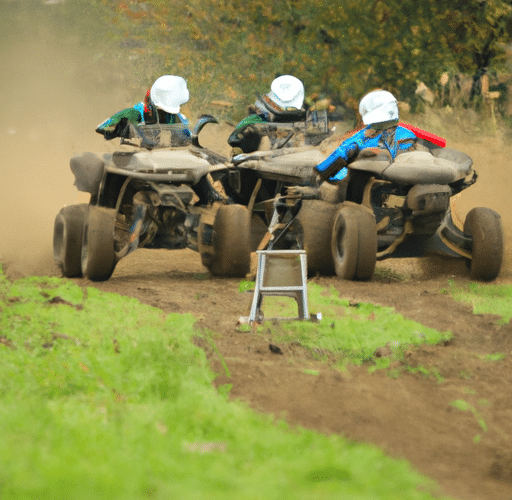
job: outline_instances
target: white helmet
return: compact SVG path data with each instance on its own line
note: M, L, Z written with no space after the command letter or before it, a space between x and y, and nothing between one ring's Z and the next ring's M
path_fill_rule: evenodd
M154 105L158 108L169 113L178 113L180 110L180 106L189 100L189 93L186 81L181 77L173 75L165 75L158 78L151 87L150 93L150 97Z
M284 109L289 108L301 109L304 99L304 87L301 81L296 77L289 75L283 75L274 80L271 85L271 90L268 96L275 104Z
M365 125L370 125L394 120L398 120L399 116L398 108L396 99L390 92L383 90L377 90L369 93L362 98L359 105L359 111Z

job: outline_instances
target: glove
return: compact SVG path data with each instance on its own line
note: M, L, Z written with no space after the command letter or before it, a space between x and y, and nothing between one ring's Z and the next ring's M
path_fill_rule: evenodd
M324 181L328 179L334 175L343 168L346 167L347 163L343 158L337 158L326 170L320 171L315 166L314 168L318 175L317 177L320 181Z

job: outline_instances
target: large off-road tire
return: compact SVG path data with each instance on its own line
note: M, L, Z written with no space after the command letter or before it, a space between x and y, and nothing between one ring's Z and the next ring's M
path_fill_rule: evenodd
M114 246L114 230L116 214L116 210L97 206L89 206L84 228L82 245L81 260L82 272L84 276L93 281L106 281L111 277L117 262Z
M266 224L260 216L255 213L253 213L251 217L250 230L250 250L253 252L257 251L259 246L263 239L267 235L268 229Z
M498 275L502 266L504 245L503 240L503 231L501 218L499 214L493 210L488 208L478 207L472 209L467 215L464 224L464 233L472 237L472 255L471 259L467 261L471 279L482 281L493 281Z
M78 204L63 207L57 215L54 222L53 249L54 260L61 271L64 277L82 277L81 262L82 238L83 232L84 222L88 204Z
M210 259L203 261L214 276L235 277L245 277L250 269L250 221L249 214L246 208L240 205L223 205L218 209L213 226L212 245L213 252Z
M331 248L331 239L334 216L337 206L321 200L304 200L301 208L298 213L297 218L300 223L302 231L302 247L306 252L307 258L308 274L311 275L318 273L322 275L330 275L334 274L334 266Z
M377 231L374 215L363 207L355 205L345 205L339 208L335 216L332 232L332 253L336 275L342 279L355 280L370 280L373 276L376 264L377 246Z

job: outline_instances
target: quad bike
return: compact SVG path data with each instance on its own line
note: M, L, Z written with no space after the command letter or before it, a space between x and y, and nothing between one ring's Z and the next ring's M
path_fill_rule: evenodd
M198 134L206 123L217 122L211 115L202 115L191 136L179 125L128 125L121 138L124 149L101 156L91 153L84 153L71 159L70 164L78 190L91 194L90 203L64 206L55 218L53 244L55 261L65 277L85 277L94 281L109 280L119 260L140 247L173 249L190 248L200 253L203 263L214 276L243 277L248 271L250 262L249 237L249 218L247 208L222 197L213 187L210 181L210 172L214 166L225 159L199 145Z
M313 167L323 159L317 150L296 151L286 155L272 156L272 152L247 158L235 166L240 170L239 179L253 177L280 182L285 192L255 203L256 194L264 184L256 181L249 205L250 210L260 214L268 227L268 233L259 248L291 249L296 248L306 249L309 274L335 274L343 279L368 280L372 278L377 261L389 258L418 257L433 253L466 260L471 279L486 281L494 280L500 272L503 256L503 231L500 215L489 208L475 207L468 213L462 228L452 219L451 204L453 197L476 182L477 174L472 167L472 159L464 153L419 139L416 151L402 153L393 161L387 151L365 150L348 166L348 173L344 180L337 183L324 182L319 185L315 180Z
M241 149L235 153L227 164L223 175L217 174L226 194L237 203L248 206L252 199L256 202L269 199L283 192L283 187L300 182L312 172L312 168L321 160L321 154L313 148L332 135L333 130L329 125L327 110L286 110L278 114L272 107L272 114L274 121L266 122L254 115L243 121L245 125L239 130L247 137L254 137L254 145L258 145L260 150L244 154ZM236 135L240 125L229 138L234 140L229 144L236 144ZM262 151L263 139L267 139L267 149ZM262 106L269 104L265 101L261 100Z

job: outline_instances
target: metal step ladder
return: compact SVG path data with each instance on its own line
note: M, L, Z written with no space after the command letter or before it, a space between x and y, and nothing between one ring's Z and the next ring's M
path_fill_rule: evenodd
M258 263L253 300L249 317L249 324L259 323L263 321L264 317L261 307L264 296L288 296L294 298L298 305L298 318L273 318L284 320L298 319L303 320L309 320L307 285L307 259L305 250L257 250Z

